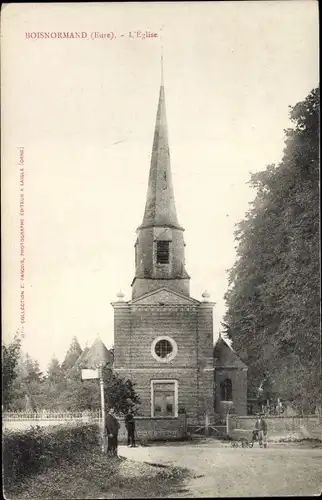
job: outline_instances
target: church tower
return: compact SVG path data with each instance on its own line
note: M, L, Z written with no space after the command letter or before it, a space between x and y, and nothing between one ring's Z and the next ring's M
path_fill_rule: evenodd
M125 302L122 294L118 294L118 300L112 304L114 308L114 369L122 377L131 379L141 399L139 412L142 416L165 419L177 417L180 410L184 409L189 417L196 421L203 421L206 412L211 417L214 413L213 304L208 301L208 295L204 294L201 302L190 297L190 278L185 267L185 245L183 236L184 230L179 223L176 210L170 162L164 86L162 77L161 81L148 183L147 197L143 219L137 230L137 237L135 245L135 274L132 284L132 300Z
M170 164L170 153L168 141L168 136L163 78L161 83L151 159L146 205L142 223L137 230L138 237L135 246L135 263L136 267L134 279L132 283L132 295L134 299L148 292L164 286L189 296L189 277L185 269L184 243L183 234L184 229L179 224L176 211Z

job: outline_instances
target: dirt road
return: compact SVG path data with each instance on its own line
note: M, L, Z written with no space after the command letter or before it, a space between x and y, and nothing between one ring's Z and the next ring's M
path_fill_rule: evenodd
M173 498L196 497L248 497L290 495L315 495L322 492L322 448L301 447L287 444L281 445L272 445L266 449L255 447L251 449L231 448L229 444L212 441L201 443L141 447L133 449L120 446L120 455L135 460L187 468L193 473L193 477L186 479L183 485L172 496Z

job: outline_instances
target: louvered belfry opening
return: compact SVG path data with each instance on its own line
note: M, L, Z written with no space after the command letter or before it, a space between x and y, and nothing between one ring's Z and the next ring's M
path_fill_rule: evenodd
M169 250L170 242L168 241L157 241L157 263L160 264L168 264L169 262Z

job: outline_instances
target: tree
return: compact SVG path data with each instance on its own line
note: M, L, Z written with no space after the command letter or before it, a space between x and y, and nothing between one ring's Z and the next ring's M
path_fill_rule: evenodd
M63 379L63 375L62 371L61 366L57 358L54 356L51 360L48 366L47 371L47 375L46 379L51 382L53 383L57 383L61 381Z
M61 395L66 389L66 382L64 374L61 369L60 363L54 355L48 366L46 375L43 379L41 386L41 391L38 392L38 404L41 404L42 408L50 410L58 409L57 402L59 402Z
M105 399L107 406L115 409L116 413L121 414L126 414L130 408L131 409L136 410L140 403L140 399L138 395L135 390L134 386L131 380L122 378L117 375L113 374L111 370L106 370L104 376Z
M73 337L71 344L67 352L64 360L62 364L62 370L63 370L65 374L73 367L77 360L83 352L78 341L76 337Z
M9 406L14 396L14 392L12 389L15 380L17 376L17 370L16 370L19 359L21 346L21 338L17 333L12 342L7 345L2 345L2 392L3 404L5 408Z
M67 372L67 374L62 371L58 360L54 356L49 364L46 377L40 372L39 363L27 354L21 354L16 363L14 379L11 390L10 409L18 410L59 409L72 411L93 410L99 409L101 405L99 380L81 380L81 370L77 370L73 373ZM115 408L118 414L127 413L129 408L136 408L140 401L131 381L120 378L112 372L108 361L103 369L105 400L106 406Z
M31 358L31 357L27 352L22 360L22 362L20 368L22 376L23 379L26 384L32 384L33 382L40 383L43 379L43 374L40 370L38 361Z
M82 381L80 374L79 375L66 379L66 384L64 389L57 394L55 402L56 406L71 411L78 411L87 409L94 410L101 408L100 389L99 380L88 380ZM127 413L128 409L133 408L140 404L139 398L135 391L132 383L128 380L123 379L114 374L107 366L103 371L105 403L107 407L113 407L118 414Z
M16 376L12 386L12 397L10 403L10 408L14 410L30 410L34 411L43 405L43 394L44 378L42 373L40 370L38 361L32 359L29 354L20 352L20 355L16 367Z
M291 108L290 117L294 126L285 131L286 138L283 158L279 166L271 165L264 171L251 175L250 183L256 191L256 196L244 220L238 224L235 234L237 245L237 259L229 274L229 288L225 296L227 309L224 321L226 326L225 330L233 341L233 346L248 365L249 384L251 392L255 393L266 374L270 376L270 394L298 401L299 405L314 404L320 397L320 340L319 221L319 142L318 138L319 116L319 87L310 93L305 100Z

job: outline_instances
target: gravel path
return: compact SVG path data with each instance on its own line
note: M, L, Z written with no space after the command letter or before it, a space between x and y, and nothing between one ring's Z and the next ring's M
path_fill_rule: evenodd
M119 454L136 461L188 468L192 473L192 477L187 479L172 497L176 498L193 497L248 497L288 495L316 495L322 493L322 448L306 448L289 445L272 445L265 450L255 446L253 449L231 448L229 444L211 441L205 443L140 447L133 449L120 445Z

